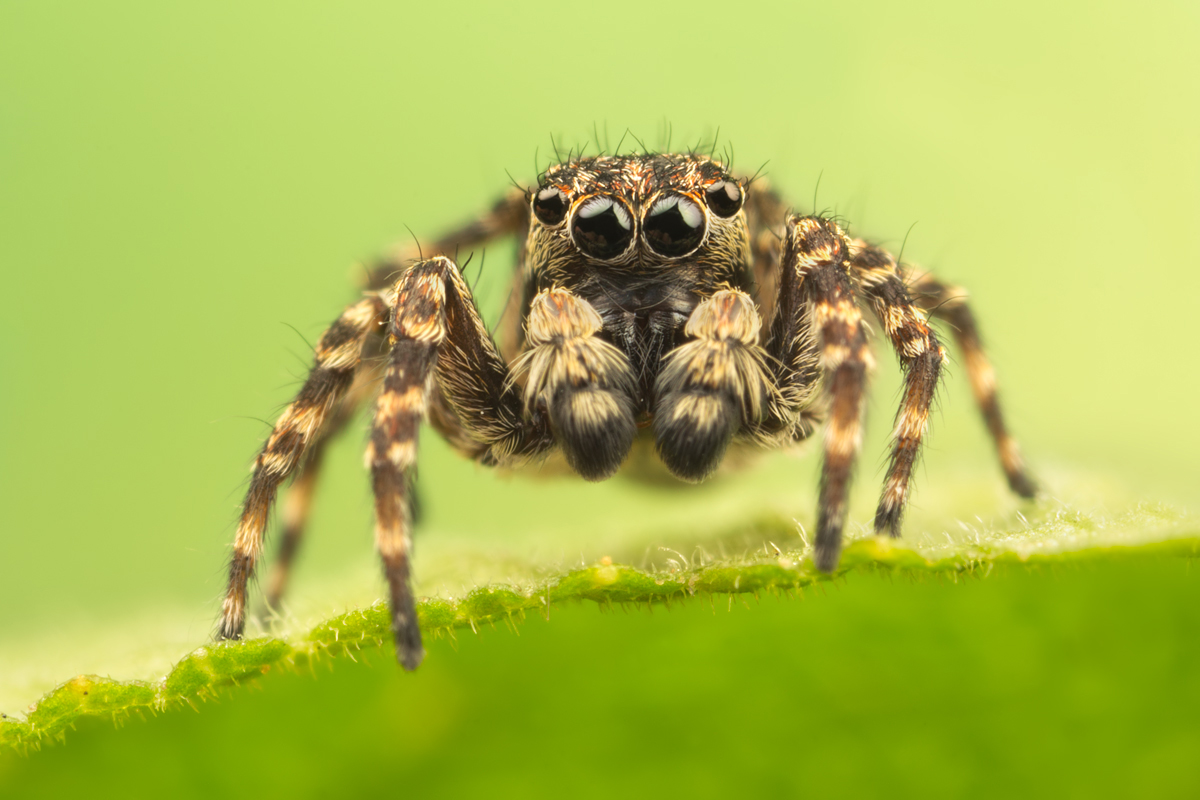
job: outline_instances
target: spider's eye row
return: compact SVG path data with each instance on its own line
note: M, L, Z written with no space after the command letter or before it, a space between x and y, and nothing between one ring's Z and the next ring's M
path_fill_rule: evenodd
M575 213L571 226L571 234L577 247L591 257L602 260L612 259L627 251L633 238L633 219L623 204L611 197L598 195L584 202Z
M666 257L681 257L693 251L703 242L705 232L705 216L702 208L693 200L683 195L669 194L661 197L652 205L643 222L643 232L647 245L655 252Z
M547 187L538 191L533 200L533 211L538 220L544 225L553 227L561 223L565 218L569 207L566 198L560 190L554 187Z
M738 183L732 180L722 180L711 185L706 192L706 200L709 207L717 216L724 218L733 217L741 207L743 200L743 193Z

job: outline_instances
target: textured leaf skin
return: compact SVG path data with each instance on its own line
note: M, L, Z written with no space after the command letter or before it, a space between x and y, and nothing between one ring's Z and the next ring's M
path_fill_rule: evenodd
M749 556L697 564L668 571L650 571L608 562L569 571L538 584L477 587L459 598L426 598L417 605L421 626L428 636L452 635L456 629L520 622L528 612L549 616L556 605L587 600L602 606L683 602L697 596L791 592L859 570L877 570L906 575L984 576L996 565L1062 564L1088 560L1165 555L1194 558L1200 555L1200 527L1195 520L1158 505L1144 505L1117 517L1095 517L1065 509L1019 532L977 534L939 548L911 549L892 539L872 537L852 541L844 551L838 572L831 576L815 571L807 546L788 551L769 548ZM167 710L216 697L218 690L248 682L276 668L293 669L309 667L320 660L354 656L355 650L391 646L388 611L382 602L327 619L296 639L266 637L208 644L188 653L160 681L122 680L83 674L56 687L35 703L22 721L6 716L0 720L0 745L21 751L64 739L66 731L81 717L107 718L118 724L132 714ZM794 533L789 521L771 519L757 523L756 531L785 540Z

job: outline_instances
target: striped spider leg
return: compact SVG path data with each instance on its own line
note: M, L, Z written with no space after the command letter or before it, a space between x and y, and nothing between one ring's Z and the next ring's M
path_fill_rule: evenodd
M880 322L897 355L905 375L905 385L901 405L897 412L892 438L893 442L885 484L875 516L875 533L887 532L894 537L899 537L901 519L907 499L909 478L918 456L946 353L922 312L915 306L899 273L895 260L885 251L856 239L851 242L851 266L863 296Z
M287 588L291 571L306 529L315 490L318 484L327 444L351 423L361 405L377 393L381 377L377 370L363 367L330 421L321 428L309 444L298 472L288 487L281 505L281 533L274 562L271 567L264 592L264 606L267 611L278 608ZM366 287L378 291L394 283L423 254L452 256L460 250L483 245L505 236L515 236L522 242L529 223L529 204L524 192L514 190L508 192L485 213L423 248L415 244L399 245L369 269ZM440 395L434 396L431 416L434 426L449 437L455 433Z
M862 442L862 421L866 383L873 360L849 268L849 245L845 235L835 223L820 217L792 217L786 222L774 317L768 349L776 365L776 382L785 401L779 408L773 427L792 440L804 439L813 429L800 411L815 404L825 408L825 428L814 561L820 571L833 571L839 558L853 466ZM813 395L818 382L824 386L824 397L820 401Z
M545 453L556 443L562 447L570 464L584 477L595 479L611 476L624 458L635 431L629 394L633 373L619 350L596 336L600 329L598 314L583 300L566 291L545 291L533 299L528 317L528 353L511 371L500 355L476 307L462 274L451 259L439 256L416 264L401 277L395 290L389 337L390 349L366 455L376 500L376 541L390 589L390 605L398 659L407 670L415 669L423 655L410 578L411 532L408 489L415 463L419 425L430 415L431 397L440 397L438 429L452 444L487 466L513 465ZM524 392L516 385L516 374L529 371Z
M996 394L995 373L982 347L975 318L966 303L966 291L945 285L927 272L912 272L898 264L891 254L858 238L850 241L851 280L861 304L871 309L896 352L905 373L904 396L896 416L892 448L885 485L875 517L875 532L899 536L901 518L908 494L908 482L920 448L946 352L929 321L940 320L948 323L963 355L975 398L996 446L1002 468L1014 493L1029 499L1036 495L1036 484L1028 474L1015 439L1008 433ZM755 279L762 291L759 296L763 309L773 308L777 295L772 289L782 281L781 254L788 248L775 246L787 215L783 200L762 181L748 191L746 203L753 246Z
M935 320L944 320L949 326L963 356L969 381L976 401L995 446L1011 490L1022 497L1033 498L1037 491L1037 484L1030 476L1018 445L1007 429L999 403L995 372L984 351L974 315L967 303L967 293L964 289L944 284L928 272L914 272L906 277L914 301Z
M423 655L410 582L411 531L409 486L415 464L418 428L435 402L441 408L438 422L451 442L469 446L469 454L488 464L509 464L543 452L554 442L546 415L525 413L522 397L482 320L459 269L449 258L438 256L415 264L398 279L394 288L373 295L348 309L321 339L313 370L296 400L284 412L258 458L235 543L219 635L223 638L240 638L244 627L246 588L260 554L264 529L276 487L292 473L330 415L330 409L345 395L360 364L362 345L374 326L387 325L388 351L366 455L376 501L376 543L387 578L398 659L406 669L415 669Z
M348 426L365 399L376 390L379 376L368 364L362 364L358 370L351 386L330 419L315 434L307 449L297 472L286 490L280 513L280 538L275 558L268 575L263 600L266 612L277 609L287 588L293 564L303 539L316 487L322 470L326 448L331 440ZM371 349L373 339L377 343L380 336L372 336L365 346ZM377 333L383 333L382 323Z
M262 549L265 530L278 487L293 474L350 389L361 366L363 350L369 340L386 321L388 308L384 295L374 293L347 308L321 338L314 352L314 364L296 399L284 410L258 456L237 527L227 589L223 603L219 634L220 638L240 638L244 630L248 581L253 577Z
M1037 485L1029 474L1016 440L1009 434L998 399L995 372L982 347L975 318L966 301L966 290L944 284L928 272L914 272L899 265L891 254L861 240L852 241L852 266L865 294L894 347L907 376L904 402L897 417L894 449L887 483L876 520L876 529L897 530L908 476L920 437L918 431L924 429L929 405L924 386L931 394L940 363L946 361L945 349L941 347L927 320L942 320L949 325L964 359L973 394L994 444L1011 491L1024 498L1035 497ZM940 349L940 358L933 355Z

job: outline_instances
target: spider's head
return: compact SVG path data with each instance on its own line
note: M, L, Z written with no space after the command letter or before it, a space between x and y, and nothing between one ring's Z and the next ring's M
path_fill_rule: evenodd
M736 245L745 240L744 184L730 175L721 163L701 155L681 154L582 157L550 168L530 196L532 219L530 250L552 261L581 261L596 265L644 267L738 257L742 248Z

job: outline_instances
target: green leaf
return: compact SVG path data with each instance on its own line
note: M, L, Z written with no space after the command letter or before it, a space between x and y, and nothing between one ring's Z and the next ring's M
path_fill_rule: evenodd
M691 536L697 554L690 558L674 550L665 563L637 567L604 557L583 568L549 570L526 562L521 580L485 583L456 596L425 597L417 606L422 629L427 637L453 635L454 630L498 624L516 626L530 613L552 618L555 607L586 601L604 606L670 604L744 594L801 592L817 583L868 570L912 576L986 577L996 565L1052 564L1143 555L1200 555L1200 522L1161 504L1135 503L1121 512L1083 511L1047 499L1027 514L1016 510L993 526L952 521L953 529L912 542L857 534L846 546L837 575L822 575L812 567L809 545L802 528L788 516L769 512L731 530ZM391 647L387 607L380 601L307 626L243 641L209 643L188 653L158 680L119 680L91 675L79 675L48 692L21 717L0 718L0 744L21 751L64 738L66 732L79 718L92 717L120 722L136 713L167 711L216 697L218 690L251 682L274 669L293 670L312 667L316 662L354 657L359 649ZM729 541L756 542L735 556L713 557L705 546Z

